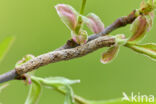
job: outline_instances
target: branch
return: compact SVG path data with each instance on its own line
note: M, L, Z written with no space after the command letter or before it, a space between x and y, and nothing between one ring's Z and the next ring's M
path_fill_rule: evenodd
M96 50L103 47L109 47L115 44L115 40L113 37L105 36L114 30L127 25L127 24L131 24L135 19L136 17L135 13L136 11L131 12L128 16L124 17L122 17L118 19L112 24L106 28L105 27L104 31L98 34L94 34L88 37L88 43L82 46L80 46L73 41L72 40L68 40L66 44L52 52L45 54L39 56L31 60L17 68L12 70L9 72L2 75L0 75L0 83L2 83L10 80L17 79L21 76L21 75L34 70L40 67L48 64L57 62L65 60L69 60L75 58L83 56ZM102 37L103 36L105 37Z
M15 69L14 69L10 71L1 75L0 76L0 83L4 82L15 79L16 75L17 76L19 75L17 74Z
M52 63L58 62L60 61L73 59L79 57L81 57L98 49L104 47L109 47L115 44L115 38L107 36L103 36L105 37L100 37L81 46L79 46L75 48L68 49L57 51L50 52L39 56L25 63L18 67L16 67L16 71L18 75L21 75L36 69L42 66Z
M104 29L104 31L98 34L92 34L92 35L88 37L88 42L93 40L99 37L107 35L113 31L117 29L125 26L132 23L136 18L138 16L135 15L136 11L135 9L133 12L132 12L127 16L119 18L113 23L109 26ZM60 50L73 48L79 46L79 45L75 43L72 39L69 40L65 43L67 44L65 44L61 47L55 50Z

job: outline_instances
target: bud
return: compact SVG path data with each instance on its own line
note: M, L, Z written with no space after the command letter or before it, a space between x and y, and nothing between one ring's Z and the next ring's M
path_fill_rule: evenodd
M117 55L119 51L119 47L120 46L116 45L110 48L105 52L102 54L101 63L106 64L112 61Z
M86 43L88 39L88 35L86 31L82 30L81 29L78 35L73 32L74 31L71 32L72 36L72 38L74 41L75 42L78 44L82 45Z
M26 78L24 81L26 85L31 85L32 83L31 76L30 76L27 74L25 74L25 78Z
M21 60L16 63L15 67L20 67L20 66L28 61L29 61L34 58L36 57L30 54L27 54L29 55L24 56Z
M147 20L145 16L139 16L133 23L131 26L131 30L133 34L133 35L129 40L129 41L133 42L137 43L135 42L141 41L144 37L147 31L148 25L148 24Z
M152 9L155 9L156 5L156 0L148 0L148 4L151 5Z
M154 4L155 1L154 0L150 0L146 1L144 0L141 2L140 9L141 13L146 14L147 14L154 10L155 6L155 2Z
M124 34L116 34L118 35L114 36L116 41L116 44L120 46L123 45L125 45L127 42L127 40Z
M55 6L58 14L63 22L71 31L72 38L74 41L75 42L78 44L82 44L81 45L86 43L88 39L88 35L86 31L82 30L82 25L84 22L83 20L81 24L80 20L81 22L81 17L85 17L80 15L76 12L76 10L75 9L68 5L63 4L59 4ZM79 21L78 19L79 16Z
M56 9L59 16L63 22L70 30L74 31L76 27L77 23L78 14L75 9L70 6L70 5L63 4L59 4L55 6Z
M104 29L104 25L100 18L95 14L93 13L89 13L87 17L89 21L86 22L87 25L90 30L91 28L91 31L97 34L98 33L102 32Z

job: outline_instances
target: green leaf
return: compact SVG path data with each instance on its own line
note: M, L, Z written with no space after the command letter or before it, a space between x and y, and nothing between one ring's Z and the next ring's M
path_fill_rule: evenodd
M66 78L62 77L53 77L47 78L43 78L32 76L31 78L39 81L43 84L47 86L49 86L53 87L51 86L56 87L62 86L69 85L73 84L78 83L81 81L79 80L70 80Z
M156 60L156 44L154 43L145 44L139 45L141 44L135 44L127 43L125 46L129 48L130 48L138 53L145 55L155 60Z
M33 83L31 85L28 96L26 100L25 104L37 104L39 98L41 93L41 86L40 82L36 81L37 80L32 80Z
M117 55L119 51L119 46L117 45L115 46L114 46L110 48L105 52L103 54L101 59L101 63L106 64L111 62Z
M65 100L64 104L74 104L75 100L74 102L74 94L72 88L68 85L66 85L65 88L66 91Z
M16 38L13 37L8 37L1 42L0 43L0 62L2 60L9 49L12 44L14 39Z
M42 78L34 76L31 76L31 79L34 81L36 81L45 86L49 88L49 87L54 89L55 90L56 90L66 95L64 104L74 104L74 94L72 88L69 86L72 84L78 83L81 81L77 80L70 80L66 78L62 77L58 77ZM30 93L28 99L30 99L31 102L31 96L33 97L34 95ZM30 92L34 93L35 91L34 92L30 91ZM28 104L30 103L25 103ZM34 97L33 99L35 99Z

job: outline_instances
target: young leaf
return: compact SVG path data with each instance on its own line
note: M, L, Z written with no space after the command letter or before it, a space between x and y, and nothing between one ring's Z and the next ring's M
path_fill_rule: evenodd
M63 22L70 30L75 31L75 29L77 25L78 14L76 10L72 7L69 5L63 4L59 4L55 6L56 9L58 14Z
M0 61L1 61L9 49L13 42L14 38L15 37L8 37L1 42L0 43Z
M131 26L131 30L133 34L133 36L128 40L131 42L136 43L140 41L144 38L145 34L146 34L148 25L147 20L145 16L139 16L133 23Z
M47 87L53 88L58 91L66 95L64 104L74 104L74 100L73 91L71 87L69 86L72 84L78 83L81 81L77 80L70 80L66 78L62 77L57 77L43 78L32 76L31 75L31 79L36 82L37 82L37 85L41 83L43 85ZM35 95L31 94L29 94L29 97L28 97L30 100L31 101L30 97ZM35 99L37 97L33 98ZM32 92L31 90L30 92ZM37 100L33 100L35 101ZM26 104L28 104L27 102Z
M100 18L95 14L93 13L89 13L87 17L87 18L90 20L86 22L88 27L89 27L89 29L93 30L91 31L97 34L98 33L102 32L104 29L104 25Z
M86 31L82 30L83 23L82 19L83 15L82 17L79 13L78 14L76 10L69 5L63 4L59 4L55 6L58 14L63 22L71 31L72 38L76 43L81 45L86 43L88 39L88 35Z
M74 104L75 100L74 102L74 94L72 88L68 85L66 85L65 88L66 91L64 104Z
M31 85L28 96L26 100L25 104L37 104L39 98L41 93L41 87L40 82L39 82L36 80L32 80L33 82Z
M115 46L114 46L110 48L104 53L103 54L101 59L101 63L106 64L112 61L117 55L119 50L119 46L117 45Z
M156 60L156 44L155 43L143 44L144 45L136 44L132 44L128 43L127 42L126 47L130 48L138 53L145 55L155 60Z
M47 78L43 78L32 76L31 78L35 80L37 80L41 82L43 84L47 86L57 87L67 85L76 84L74 83L78 83L81 81L79 80L70 80L66 78L62 77L53 77Z
M20 66L28 61L29 61L34 58L36 57L30 54L27 54L29 55L24 56L21 60L16 63L15 67L20 67Z

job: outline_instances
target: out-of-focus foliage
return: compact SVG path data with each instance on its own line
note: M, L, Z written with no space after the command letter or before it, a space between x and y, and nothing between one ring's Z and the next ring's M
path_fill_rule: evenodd
M13 43L14 37L8 37L1 42L0 43L0 62L2 60L9 49L12 44Z
M25 104L37 104L38 101L41 94L41 87L40 82L34 80L31 82L33 82L30 87L29 93L27 98Z
M32 84L30 88L28 96L26 101L25 104L37 104L38 99L41 92L41 88L44 87L48 88L52 88L52 89L62 93L65 95L65 100L64 104L74 104L75 100L74 99L74 94L72 88L69 86L72 84L78 83L81 81L77 80L70 80L66 78L62 77L57 77L43 78L32 76L31 75Z

